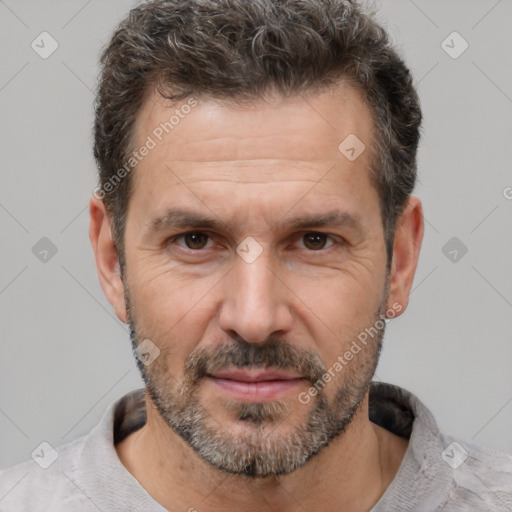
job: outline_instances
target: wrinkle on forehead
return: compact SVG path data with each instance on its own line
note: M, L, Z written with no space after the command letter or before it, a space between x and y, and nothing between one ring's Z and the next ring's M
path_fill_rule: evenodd
M229 160L201 162L189 161L174 161L165 166L185 183L191 183L197 181L214 181L218 182L225 181L240 183L262 183L292 181L305 181L314 182L331 171L337 165L337 161L310 161L279 159L256 159L252 160Z

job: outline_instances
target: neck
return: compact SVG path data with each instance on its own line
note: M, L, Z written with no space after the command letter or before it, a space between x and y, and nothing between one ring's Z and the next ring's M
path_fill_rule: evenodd
M133 433L116 446L119 457L128 470L155 500L168 509L199 510L206 512L221 510L228 512L242 509L246 512L254 512L267 509L270 502L273 509L293 512L307 510L326 512L341 508L353 511L370 510L380 498L395 476L407 448L408 442L371 422L368 418L368 394L345 432L298 470L288 475L254 479L245 476L231 475L214 468L200 458L189 445L165 424L146 393L147 422L144 427Z

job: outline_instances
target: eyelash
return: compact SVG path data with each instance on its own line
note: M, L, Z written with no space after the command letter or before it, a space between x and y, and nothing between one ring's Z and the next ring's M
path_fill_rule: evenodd
M306 231L298 234L297 240L302 240L305 235L320 235L325 236L327 240L331 240L332 244L326 247L317 250L304 248L306 251L312 253L322 253L336 246L343 245L346 241L338 236L330 235L326 233L314 231ZM209 241L213 241L213 239L207 232L201 231L189 231L180 233L169 238L165 243L166 246L170 244L175 244L178 240L183 238L187 235L193 234L204 235L208 236ZM185 250L194 253L200 253L209 248L194 249L184 246L179 246Z

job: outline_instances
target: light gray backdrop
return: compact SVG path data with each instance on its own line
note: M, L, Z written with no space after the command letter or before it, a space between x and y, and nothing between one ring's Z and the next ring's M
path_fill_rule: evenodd
M0 468L26 459L43 440L55 446L89 432L110 402L142 384L130 350L127 328L116 319L99 286L88 237L88 199L96 184L95 167L91 152L92 103L97 74L97 56L116 24L138 2L88 0L0 0L0 149L0 217L1 241L0 289ZM416 192L423 201L427 221L423 248L408 311L389 325L377 377L412 390L432 409L443 431L512 453L512 268L512 177L511 173L512 91L512 1L487 0L392 0L374 4L413 72L425 112L424 134L419 155L419 181Z

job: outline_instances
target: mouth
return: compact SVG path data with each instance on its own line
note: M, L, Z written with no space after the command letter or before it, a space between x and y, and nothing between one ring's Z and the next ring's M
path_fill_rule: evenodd
M281 398L303 386L305 382L304 378L296 374L278 369L232 369L223 371L215 372L207 376L206 380L223 393L239 400L253 402L266 402L275 400Z

